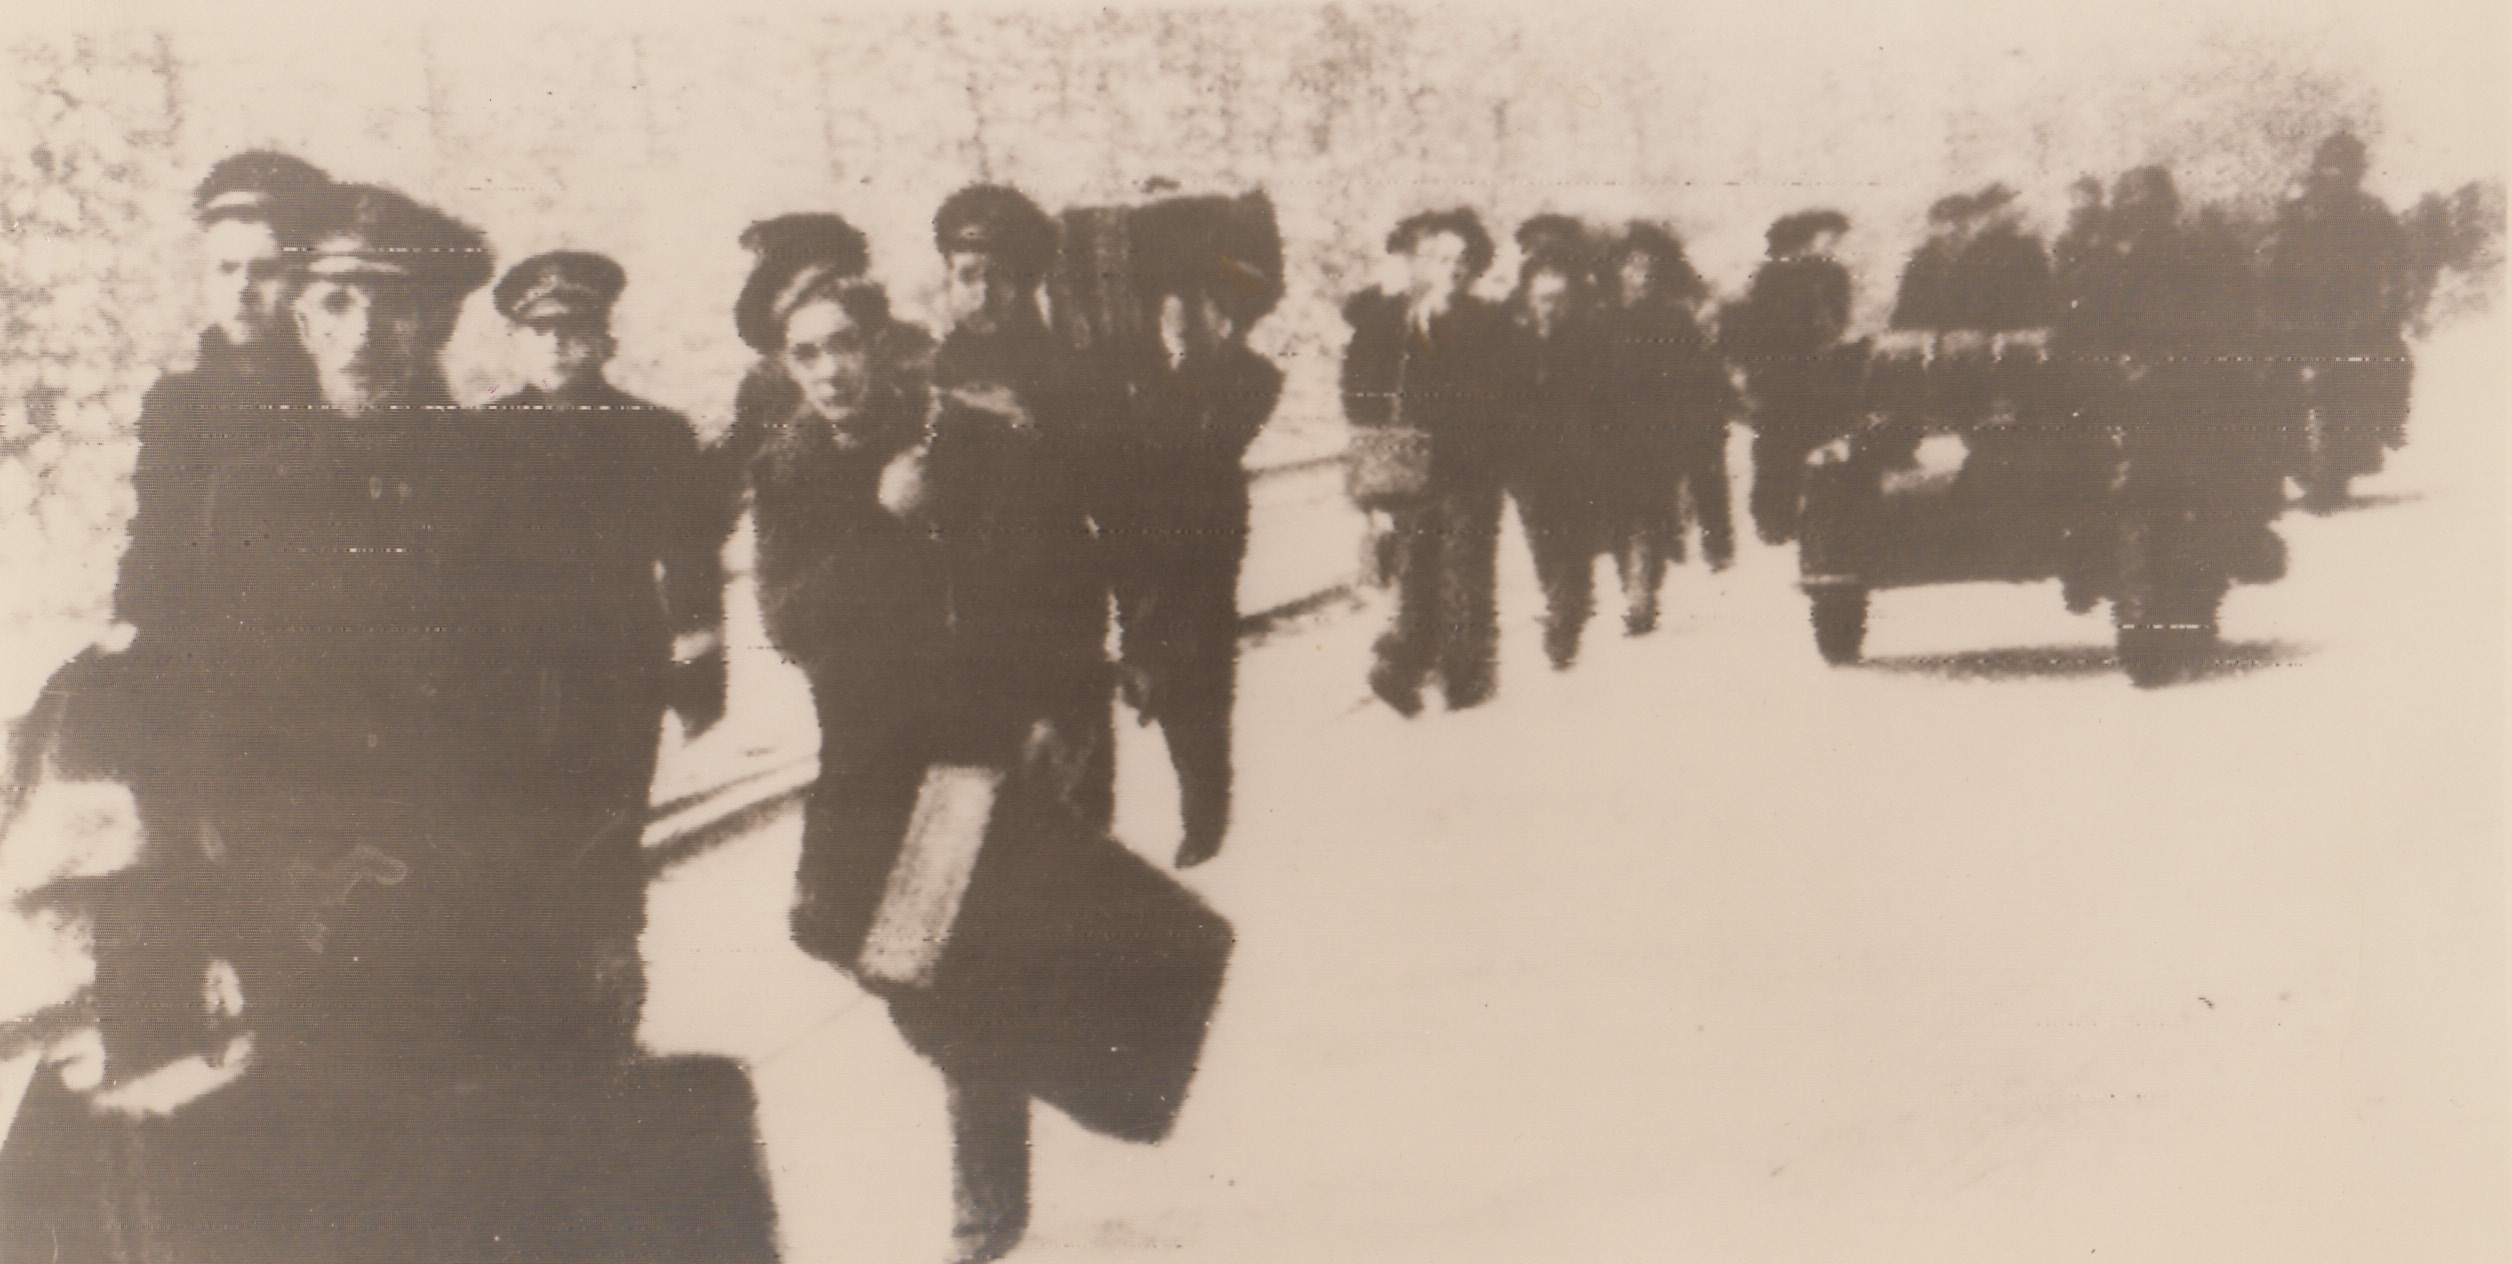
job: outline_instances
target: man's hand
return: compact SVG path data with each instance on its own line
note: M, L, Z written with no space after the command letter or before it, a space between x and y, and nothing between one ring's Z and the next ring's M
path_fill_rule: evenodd
M877 493L879 502L887 512L903 521L921 524L929 519L933 496L929 473L931 450L929 445L919 444L903 451L886 465L881 472Z
M1059 802L1070 805L1087 769L1091 752L1088 743L1071 739L1053 721L1042 719L1034 722L1024 741L1022 756L1024 774Z
M696 739L721 721L727 709L728 673L725 649L720 632L710 629L681 636L675 642L668 691L671 708L681 717L688 738Z
M1159 718L1159 710L1162 700L1158 674L1138 663L1119 663L1117 668L1120 693L1127 705L1137 713L1139 723L1147 726Z

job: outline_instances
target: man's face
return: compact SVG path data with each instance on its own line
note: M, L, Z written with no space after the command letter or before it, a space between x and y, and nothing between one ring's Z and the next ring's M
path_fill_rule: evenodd
M406 284L362 278L320 278L308 283L293 305L299 336L315 367L326 403L350 411L400 402L417 382L432 350L431 323L422 304Z
M208 225L203 234L206 262L203 278L205 303L214 323L236 346L257 345L282 331L293 282L275 234L266 223L227 218Z
M946 254L943 308L952 324L980 330L992 329L1006 322L1025 293L1023 287L1000 267L991 255L976 251L957 251Z
M806 406L821 419L839 423L851 416L867 395L871 380L871 337L835 300L811 300L795 309L786 322L785 342L778 355L785 371L800 390ZM838 432L841 439L849 438L842 425Z
M1539 328L1548 333L1559 326L1567 312L1570 287L1568 278L1555 271L1539 271L1529 278L1526 293L1527 309Z
M1408 291L1417 304L1434 308L1444 306L1464 284L1466 243L1459 234L1438 231L1418 238L1406 254Z
M1818 258L1828 258L1835 255L1843 238L1843 234L1837 231L1823 230L1816 233L1806 248L1805 253Z
M1625 254L1619 264L1617 275L1622 302L1627 305L1636 304L1648 298L1654 292L1656 267L1654 257L1644 251L1634 250Z
M545 393L560 394L598 383L614 348L608 332L596 326L567 324L563 325L531 325L518 327L518 336L525 346L528 379Z

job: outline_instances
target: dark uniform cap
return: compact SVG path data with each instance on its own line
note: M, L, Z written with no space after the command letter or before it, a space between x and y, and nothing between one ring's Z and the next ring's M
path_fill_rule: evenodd
M2017 192L2003 183L1993 183L1972 195L1970 201L1970 214L1974 216L1989 214L2003 208L2015 200Z
M317 167L291 155L267 150L253 150L230 156L214 165L194 191L194 216L203 225L230 219L266 222L285 234L303 230L305 215L331 184L329 176Z
M1418 213L1399 222L1386 238L1386 249L1392 253L1404 253L1425 237L1442 233L1456 234L1465 245L1464 261L1469 282L1487 270L1495 256L1495 246L1477 214L1469 208L1460 208Z
M513 266L497 284L491 295L499 314L519 324L572 324L607 325L614 304L627 283L623 266L605 256L589 252L564 250L537 255Z
M1777 219L1766 232L1767 250L1774 255L1784 254L1803 247L1824 233L1846 234L1851 224L1845 215L1835 210L1826 208L1793 213Z
M737 334L745 344L763 353L773 353L781 346L783 320L806 299L831 286L861 278L869 267L868 249L864 235L841 216L827 213L793 213L752 224L740 237L740 244L758 257L735 304L734 315Z
M997 185L978 185L960 190L944 201L933 220L937 249L942 253L979 252L994 259L1016 278L1033 279L1042 276L1052 264L1058 249L1059 233L1056 224L1035 202L1014 188Z
M481 231L392 189L367 185L335 185L324 198L299 269L310 278L406 283L431 300L454 307L494 275L493 255Z

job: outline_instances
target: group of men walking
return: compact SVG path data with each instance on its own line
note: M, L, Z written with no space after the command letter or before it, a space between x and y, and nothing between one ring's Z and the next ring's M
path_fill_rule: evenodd
M2326 510L2405 437L2410 271L2398 222L2362 188L2364 147L2344 133L2321 146L2299 192L2266 225L2245 225L2214 207L2186 212L2165 167L2079 183L2077 209L2054 249L2023 223L2014 191L2000 184L1938 200L1901 278L1884 332L1852 338L1853 278L1834 253L1850 221L1830 208L1789 213L1769 226L1766 255L1741 297L1716 304L1672 231L1644 222L1603 233L1562 215L1538 215L1521 225L1518 285L1500 304L1467 293L1493 260L1494 244L1471 209L1406 218L1386 241L1407 267L1403 292L1363 291L1344 308L1352 331L1341 368L1346 417L1355 430L1352 497L1379 518L1398 600L1369 682L1382 701L1410 717L1435 673L1451 710L1478 705L1494 692L1494 559L1503 495L1517 502L1545 600L1544 649L1556 669L1571 665L1594 607L1594 566L1611 555L1622 581L1629 634L1653 629L1666 562L1682 560L1688 514L1714 570L1734 557L1725 457L1731 420L1753 427L1750 518L1766 543L1797 536L1811 453L1852 433L1876 460L1907 460L1926 427L1966 428L1993 463L2033 444L2097 453L2086 495L2105 505L2019 506L2082 523L2125 502L2169 510L2190 528L2175 550L2216 554L2234 577L2274 578L2283 556L2266 524L2281 509L2287 476L2302 482L2306 505ZM2068 601L2083 610L2115 586L2106 534L2074 530ZM2125 484L2115 495L2108 464L2116 454Z
M775 1240L743 1075L729 1063L639 1054L647 805L666 711L701 733L725 711L722 548L745 503L756 504L760 598L772 640L809 678L820 718L822 778L809 803L793 933L807 952L857 971L893 869L914 869L935 768L986 769L1002 799L978 825L1041 891L1067 882L1043 839L1103 836L1113 813L1113 709L1120 695L1166 731L1183 792L1182 866L1216 855L1230 820L1237 574L1248 523L1240 459L1278 397L1281 375L1243 340L1280 294L1271 216L1149 215L1135 236L1128 335L1085 350L1046 325L1038 291L1059 258L1058 223L1016 190L983 185L954 196L935 219L950 327L939 342L889 313L860 234L834 214L785 215L744 234L758 262L733 314L761 361L740 390L730 439L705 448L685 419L609 384L610 314L628 276L605 255L561 250L514 265L491 293L527 353L529 381L481 408L456 403L439 362L466 299L497 276L480 232L390 188L340 183L291 156L254 151L218 164L194 198L216 322L143 406L135 520L115 602L130 643L89 652L57 675L20 745L18 773L119 781L140 810L140 861L65 896L94 918L102 1074L42 1077L0 1162L0 1221L9 1255L126 1260L768 1258ZM885 991L951 1091L958 1259L995 1259L1023 1234L1036 1051L978 1020L948 991ZM1202 1031L1131 1031L1185 1071L1162 1070L1171 1112ZM1214 988L1228 931L1169 896L1211 948ZM1109 1130L1155 1135L1166 1123L1136 1107ZM956 977L1052 969L953 960Z
M938 338L893 314L860 231L834 213L789 214L752 225L734 328L758 354L721 445L606 380L624 268L601 254L559 250L497 272L479 231L407 196L261 151L219 163L194 198L215 322L143 405L134 523L115 601L131 643L84 656L56 677L16 766L127 784L142 816L141 862L74 893L95 924L99 1082L39 1082L0 1161L0 1246L67 1259L767 1258L775 1241L743 1077L729 1064L638 1053L647 805L666 711L697 734L725 712L722 548L745 505L755 515L758 591L770 640L810 681L821 738L791 921L798 945L874 986L949 1088L957 1259L998 1258L1027 1226L1031 1101L1049 1098L1116 1135L1156 1137L1166 1116L1094 1116L1039 1069L1038 1040L979 1012L1038 1006L1035 963L992 964L983 1005L867 966L896 947L898 907L931 891L965 787L982 786L976 829L1035 894L1085 870L1163 896L1090 855L1113 818L1116 705L1162 725L1182 793L1181 867L1212 859L1231 823L1238 577L1249 530L1243 457L1282 393L1282 374L1246 338L1282 297L1281 244L1261 195L1052 216L1013 188L965 188L935 215L946 327ZM1694 526L1711 568L1734 561L1727 428L1753 424L1752 525L1771 544L1795 535L1809 456L1844 434L1887 434L1916 380L1929 409L1958 411L2015 356L2061 365L2059 406L2099 413L2127 449L2178 452L2129 494L2190 505L2255 570L2279 564L2241 525L2273 517L2291 454L2224 451L2176 416L2272 403L2279 381L2330 402L2337 489L2400 440L2407 386L2396 223L2360 189L2362 146L2338 137L2260 241L2211 214L2186 215L2159 167L2090 188L2053 253L1997 187L1940 201L1878 340L1852 340L1844 215L1819 208L1779 218L1746 294L1719 307L1674 232L1645 222L1606 232L1556 214L1523 223L1516 287L1502 304L1469 293L1497 251L1471 210L1412 215L1386 238L1407 281L1352 297L1341 377L1355 498L1374 513L1398 600L1368 683L1407 717L1435 679L1449 709L1478 706L1496 690L1495 556L1504 499L1517 502L1545 601L1544 650L1568 668L1596 611L1595 563L1614 559L1628 635L1647 635ZM439 360L468 297L494 281L493 304L529 352L529 381L481 408L455 402ZM2070 598L2103 588L2093 560Z

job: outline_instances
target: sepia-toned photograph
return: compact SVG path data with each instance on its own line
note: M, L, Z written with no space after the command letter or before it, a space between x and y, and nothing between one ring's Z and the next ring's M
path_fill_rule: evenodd
M32 2L0 21L0 1264L980 1264L984 1261L2481 1264L2512 1260L2512 988L2506 173L2512 166L2512 15L2496 0L1481 0L905 0L385 5Z

